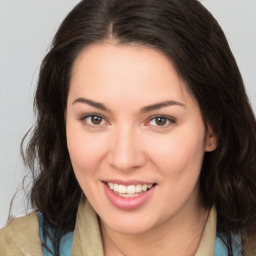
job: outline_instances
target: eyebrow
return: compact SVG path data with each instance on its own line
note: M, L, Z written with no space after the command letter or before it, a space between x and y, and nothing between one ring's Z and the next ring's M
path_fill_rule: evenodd
M150 105L143 107L140 111L141 113L145 113L156 110L166 107L176 105L174 106L179 106L184 107L186 106L182 103L176 101L170 100L168 101L166 101ZM71 104L80 103L84 103L103 111L111 112L111 110L107 108L104 104L88 99L81 97L79 98L78 98Z
M184 107L186 106L182 103L176 101L170 100L171 101L167 101L158 103L143 107L141 110L141 113L146 113L151 111L160 109L166 107L175 105L178 106Z
M96 108L100 110L107 111L107 112L111 112L106 106L101 103L97 102L95 102L95 101L80 97L81 98L77 98L72 104L79 103L84 103Z

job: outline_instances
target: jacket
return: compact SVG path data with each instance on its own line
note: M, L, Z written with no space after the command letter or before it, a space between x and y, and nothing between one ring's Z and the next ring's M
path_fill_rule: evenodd
M33 212L25 216L13 220L5 227L0 232L0 256L43 256L42 243L40 239L38 218L37 213ZM103 256L103 248L101 240L100 228L98 222L97 216L90 204L84 198L80 203L77 216L72 249L72 256ZM209 215L202 237L199 247L195 256L214 256L214 244L216 233L216 211L212 209ZM243 256L256 256L256 237L250 236L243 234L242 238L243 244Z

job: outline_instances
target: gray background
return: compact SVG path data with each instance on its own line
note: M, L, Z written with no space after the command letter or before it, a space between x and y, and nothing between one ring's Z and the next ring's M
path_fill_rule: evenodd
M34 89L37 81L38 71L40 63L48 48L50 42L63 18L74 5L80 1L77 0L0 0L0 193L0 227L4 226L7 218L10 201L16 190L25 172L20 154L19 144L22 138L25 133L33 123L33 113L32 108ZM255 16L256 6L256 0L201 0L202 3L211 11L222 27L226 35L239 66L247 89L248 94L255 112L256 112L256 51L255 47L256 43L256 20ZM23 210L20 203L23 199L19 196L14 209L16 216L22 214Z

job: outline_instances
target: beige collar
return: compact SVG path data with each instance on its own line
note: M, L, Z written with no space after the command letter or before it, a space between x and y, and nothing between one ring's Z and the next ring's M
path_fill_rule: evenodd
M83 197L80 202L78 210L75 228L73 240L72 251L71 256L75 256L79 255L86 256L104 256L99 224L97 216L94 210L91 206L89 202Z
M82 255L85 256L104 256L100 230L98 219L96 214L89 202L83 198L80 203L77 215L76 225L74 235L72 252L72 256ZM216 211L214 207L213 207L210 212L199 246L195 256L214 256L214 248L216 232Z
M214 256L214 252L216 233L217 215L215 207L212 207L209 214L202 236L198 249L195 255L196 256Z

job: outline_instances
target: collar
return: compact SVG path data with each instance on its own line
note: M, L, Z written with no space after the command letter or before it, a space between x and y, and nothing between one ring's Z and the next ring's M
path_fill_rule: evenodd
M216 235L217 214L215 207L212 207L209 214L201 239L199 246L195 255L196 256L214 256L215 241Z
M89 256L104 256L102 241L101 236L100 228L97 215L92 207L88 201L83 197L81 200L78 210L73 242L72 256L78 255ZM216 233L216 211L214 207L212 207L207 220L198 249L195 256L214 256L214 248Z
M104 256L100 228L97 215L87 199L83 196L80 202L78 209L76 222L73 240L73 243L71 256L81 255L86 256Z

